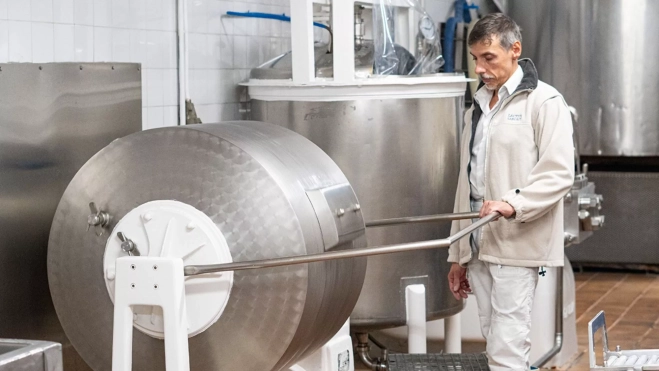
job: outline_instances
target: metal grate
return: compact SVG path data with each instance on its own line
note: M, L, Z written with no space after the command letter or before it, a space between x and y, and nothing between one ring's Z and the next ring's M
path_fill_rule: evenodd
M389 354L389 370L392 371L489 371L487 356L483 353L480 354Z

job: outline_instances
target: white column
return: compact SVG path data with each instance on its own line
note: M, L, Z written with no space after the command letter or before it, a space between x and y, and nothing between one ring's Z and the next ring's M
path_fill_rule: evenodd
M292 61L293 82L297 84L304 84L313 81L315 77L314 42L313 23L313 5L312 0L290 0L291 28Z
M462 314L458 313L454 315L444 319L445 342L444 353L461 353L461 315Z
M350 83L354 81L355 71L354 42L354 0L334 0L332 3L332 18L333 46L334 82Z
M408 329L408 353L413 354L425 354L427 350L426 321L426 304L425 287L423 284L407 285L405 294L406 298L407 323Z

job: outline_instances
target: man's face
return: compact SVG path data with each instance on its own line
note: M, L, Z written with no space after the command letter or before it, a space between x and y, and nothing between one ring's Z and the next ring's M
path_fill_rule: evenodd
M501 45L498 37L493 35L491 44L486 40L481 41L470 46L470 52L476 64L475 71L489 90L498 90L509 78L515 71L517 67L517 62L521 54L521 43L517 40L509 50L505 50Z

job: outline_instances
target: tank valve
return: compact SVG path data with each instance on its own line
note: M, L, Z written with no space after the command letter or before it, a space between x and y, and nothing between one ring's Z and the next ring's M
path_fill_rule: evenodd
M121 241L121 247L124 252L128 253L129 256L140 256L139 250L137 248L136 244L131 240L125 236L123 232L118 232L117 235L118 237Z
M97 208L94 202L90 202L89 206L91 213L88 217L87 222L87 231L89 231L90 227L95 227L95 233L100 237L104 232L104 227L109 223L110 219L110 215L107 213Z

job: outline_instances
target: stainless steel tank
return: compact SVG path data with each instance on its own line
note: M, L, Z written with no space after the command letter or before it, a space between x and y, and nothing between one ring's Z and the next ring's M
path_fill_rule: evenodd
M46 257L49 231L57 205L68 183L84 163L98 151L115 139L141 130L141 74L138 64L80 63L58 63L30 64L0 64L0 337L61 342L64 356L64 366L67 371L89 370L68 341L56 316L48 288Z
M564 96L568 104L576 107L579 114L580 151L582 156L659 156L659 105L655 102L659 92L659 71L654 64L659 58L659 21L659 2L652 0L508 0L508 14L521 26L523 34L523 56L532 58L535 62L541 79L556 87Z
M87 363L95 370L110 370L112 354L113 305L107 289L103 261L113 235L108 235L132 210L158 200L181 203L202 213L224 238L234 262L320 253L325 251L365 246L364 223L355 193L340 169L315 145L301 136L278 126L255 122L235 122L149 130L119 139L102 150L84 165L67 188L55 214L48 251L48 275L54 304L62 324L72 342ZM233 272L233 285L224 311L209 328L189 338L191 370L282 370L326 343L345 323L358 297L365 274L366 259L359 258L255 270ZM133 367L137 370L164 370L164 342L140 331L133 331ZM91 201L111 216L104 235L100 236L84 228ZM152 256L164 254L165 249L148 232L148 225L144 224L145 235L136 232L135 241L142 254ZM188 298L208 292L210 286L191 278L185 282ZM182 256L185 264L209 264L213 261L199 261L195 254ZM178 245L167 250L175 254L183 247ZM151 222L160 216L154 215L142 218ZM348 210L343 214L336 213L338 209ZM207 300L201 305L215 305Z
M445 213L452 212L459 168L458 157L458 139L462 121L463 97L455 95L441 98L419 98L397 99L385 97L372 99L342 100L329 97L320 102L294 101L279 96L276 100L251 99L251 118L283 126L305 136L326 152L339 166L353 186L362 205L366 220ZM406 324L405 294L404 286L421 282L426 285L427 319L432 320L452 315L463 309L462 302L454 299L448 288L447 277L450 266L446 261L448 253L444 248L386 256L369 257L365 282L358 302L351 316L351 325L363 329L392 327ZM433 239L448 235L451 223L369 228L366 234L369 246ZM257 79L284 79L290 77L290 64L285 58L278 62L253 70L251 76ZM317 77L330 67L331 57L325 56L320 66L321 58L316 54ZM363 58L356 60L356 74L372 68L372 55L370 62ZM408 80L415 77L400 77Z

